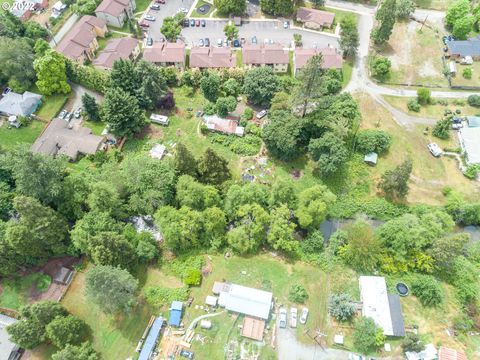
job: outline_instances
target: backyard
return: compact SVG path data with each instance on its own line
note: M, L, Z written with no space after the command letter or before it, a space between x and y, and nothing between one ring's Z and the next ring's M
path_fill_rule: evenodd
M414 21L407 22L396 22L393 32L388 43L382 47L377 49L379 55L387 57L390 59L392 65L390 78L385 82L395 84L422 85L437 87L448 87L448 82L443 73L443 64L441 58L443 45L441 39L442 33L438 28L434 27L434 31L428 24L421 29L422 25Z
M457 72L456 76L452 77L451 80L452 86L476 86L476 87L480 86L480 62L476 61L471 65L462 65L458 63L456 64ZM471 78L463 76L463 74L466 69L471 69Z
M18 128L9 127L8 123L4 121L2 126L2 123L0 119L0 142L1 146L7 149L13 149L16 145L24 143L28 144L32 144L36 139L46 124L41 121L35 120L32 121L31 124Z
M14 278L5 278L0 281L0 307L16 310L30 302L29 298L31 290L46 291L52 279L47 275L40 272L32 274Z

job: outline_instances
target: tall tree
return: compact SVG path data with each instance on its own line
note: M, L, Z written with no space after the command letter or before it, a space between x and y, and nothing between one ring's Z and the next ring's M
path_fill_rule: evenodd
M198 170L200 175L200 179L202 182L209 183L215 185L219 185L230 178L231 174L228 165L228 161L222 157L217 154L213 149L207 147L207 149L200 159L198 163Z
M329 206L333 205L336 200L336 196L324 185L317 185L303 191L299 194L298 207L295 213L301 227L305 229L316 229L324 221L327 214L327 210Z
M175 149L174 164L175 170L180 174L191 175L189 176L196 177L197 175L197 162L193 155L183 143L178 143Z
M290 209L284 204L279 207L272 210L271 215L271 220L267 237L267 242L271 245L273 249L282 251L288 254L295 254L299 248L299 242L294 237L294 232L296 227L293 221Z
M342 18L340 22L340 35L339 44L340 48L343 52L344 56L349 57L354 57L357 52L359 44L359 36L357 28L357 20L355 16L349 14L349 15Z
M118 268L110 266L96 266L87 272L85 281L86 285L85 290L85 294L92 302L100 307L105 313L115 313L119 311L129 311L133 306L135 302L135 296L138 286L138 281L128 271Z
M98 105L95 98L89 94L85 92L82 96L82 106L88 120L93 121L99 121L100 119L100 113Z
M387 170L382 176L381 180L378 185L379 189L383 191L387 197L394 199L400 199L405 198L409 190L408 181L412 172L413 164L411 159L406 159L402 164L398 165L395 169L391 170Z
M303 152L299 145L300 132L302 127L300 120L288 111L282 110L271 111L269 115L269 122L264 126L263 133L263 138L268 151L274 156L286 161L290 160L298 156Z
M260 4L262 12L276 16L287 16L292 14L294 9L294 0L260 0Z
M376 45L381 45L388 41L391 35L396 19L396 0L384 0L377 11L376 15L376 19L378 23L377 27L372 30L371 37Z
M247 72L244 80L243 91L247 96L249 101L258 105L268 105L275 94L279 89L279 81L272 68L268 67L258 67Z
M219 14L226 15L242 15L246 10L246 1L244 0L214 0L214 5L217 9Z
M34 61L34 68L38 79L36 84L41 93L45 95L50 95L59 93L62 94L68 94L71 90L70 86L67 81L65 57L53 50L47 50L45 54Z
M238 37L239 30L238 29L236 25L232 23L227 23L224 27L224 33L228 40L232 41Z
M73 315L69 315L64 317L57 317L50 322L46 327L46 333L49 340L57 347L61 349L65 347L70 344L75 345L80 344L84 340L87 333L87 326L85 322Z
M137 99L120 88L113 88L107 91L102 108L102 120L106 122L110 127L111 133L118 137L131 136L142 129L145 124L145 116L143 112L139 107Z
M453 28L456 22L461 19L467 16L470 12L470 1L466 0L457 0L448 7L447 12L445 18L446 24L449 28Z
M85 342L79 346L67 345L63 350L59 351L52 355L52 360L101 360L100 356L93 348L90 342Z
M180 22L174 17L167 17L163 19L162 25L160 31L165 37L168 41L173 42L175 42L181 33L182 28Z
M183 175L178 180L176 188L176 196L180 207L187 206L198 211L202 211L207 208L220 205L221 199L217 189L211 185L205 185L198 182L188 175Z
M325 70L322 68L323 64L323 58L321 54L318 54L311 57L303 69L298 73L297 77L299 81L294 96L295 101L302 107L302 117L305 117L309 104L312 100L317 99L325 93L324 81Z
M311 155L314 160L317 161L317 169L320 175L326 177L330 176L340 169L340 167L348 160L348 151L344 142L341 137L340 137L333 132L326 132L323 136L318 139L312 139L309 144L308 148Z
M2 65L0 68L0 77L8 82L9 86L13 88L13 90L21 93L29 88L33 83L36 77L35 71L33 65L35 55L29 42L25 39L18 38L14 39L6 37L0 37L0 62Z
M203 93L205 98L210 101L214 103L217 99L220 88L220 78L217 74L206 72L202 77L200 84Z
M50 256L64 254L66 250L66 240L68 232L68 226L65 220L51 208L43 206L36 199L22 196L19 196L14 199L13 205L20 218L19 220L10 222L6 230L5 237L7 241L14 250L25 257L30 257L30 261L44 261Z

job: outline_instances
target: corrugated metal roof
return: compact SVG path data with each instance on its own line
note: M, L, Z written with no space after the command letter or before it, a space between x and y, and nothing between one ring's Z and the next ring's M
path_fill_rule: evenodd
M389 294L388 297L390 312L391 321L392 321L393 336L401 337L405 336L405 330L399 295L395 294Z
M0 314L0 360L8 360L12 352L18 348L14 343L10 341L10 337L7 332L6 329L7 326L17 322L17 320L2 314Z
M179 325L180 327L182 311L181 310L177 310L171 309L170 314L169 321L169 325L178 327Z
M151 355L156 347L157 341L160 335L160 332L164 321L161 316L156 318L150 330L140 353L138 360L149 360Z
M272 301L272 293L265 291L239 285L232 284L227 294L226 292L225 307L227 310L264 319L268 319L270 313Z

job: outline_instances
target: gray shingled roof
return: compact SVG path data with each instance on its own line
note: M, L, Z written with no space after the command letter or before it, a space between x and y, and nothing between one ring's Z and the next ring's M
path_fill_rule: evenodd
M42 96L38 94L33 93L26 91L22 94L16 93L12 91L4 95L0 100L0 112L8 115L25 116L29 116L36 110L39 105L41 101Z
M458 55L463 57L468 56L480 56L480 37L475 37L467 40L458 40L450 41L447 43L449 55Z
M393 336L401 337L405 336L405 330L399 295L395 294L388 294L389 305L393 331Z

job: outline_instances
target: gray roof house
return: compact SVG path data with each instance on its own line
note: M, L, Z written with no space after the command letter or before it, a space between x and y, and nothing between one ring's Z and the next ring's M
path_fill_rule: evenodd
M41 103L42 96L38 94L26 91L22 95L11 91L0 99L0 114L7 116L28 116L35 112Z
M220 293L218 304L222 307L225 307L226 310L250 316L256 318L267 320L269 317L272 306L272 298L273 296L271 292L260 290L235 284L221 283L216 282L214 289ZM219 289L221 285L221 290L219 291Z
M405 336L405 330L399 295L397 294L388 294L385 278L377 276L359 276L359 282L362 305L362 315L373 319L376 324L383 329L385 335L390 336L401 337Z
M19 351L19 347L11 341L9 335L6 330L6 327L18 321L18 320L2 314L0 314L0 360L18 360L21 355Z
M480 59L480 35L475 36L477 37L470 38L467 40L455 40L447 42L448 51L448 55L455 58L462 58L466 56L470 56L476 60Z
M466 161L468 165L475 164L480 164L480 127L462 127L458 133L461 147L465 153L466 157Z
M70 160L75 161L79 154L94 154L101 148L104 138L93 134L91 129L76 125L72 126L66 121L59 119L53 119L31 147L32 152L55 156L56 155L66 155Z

